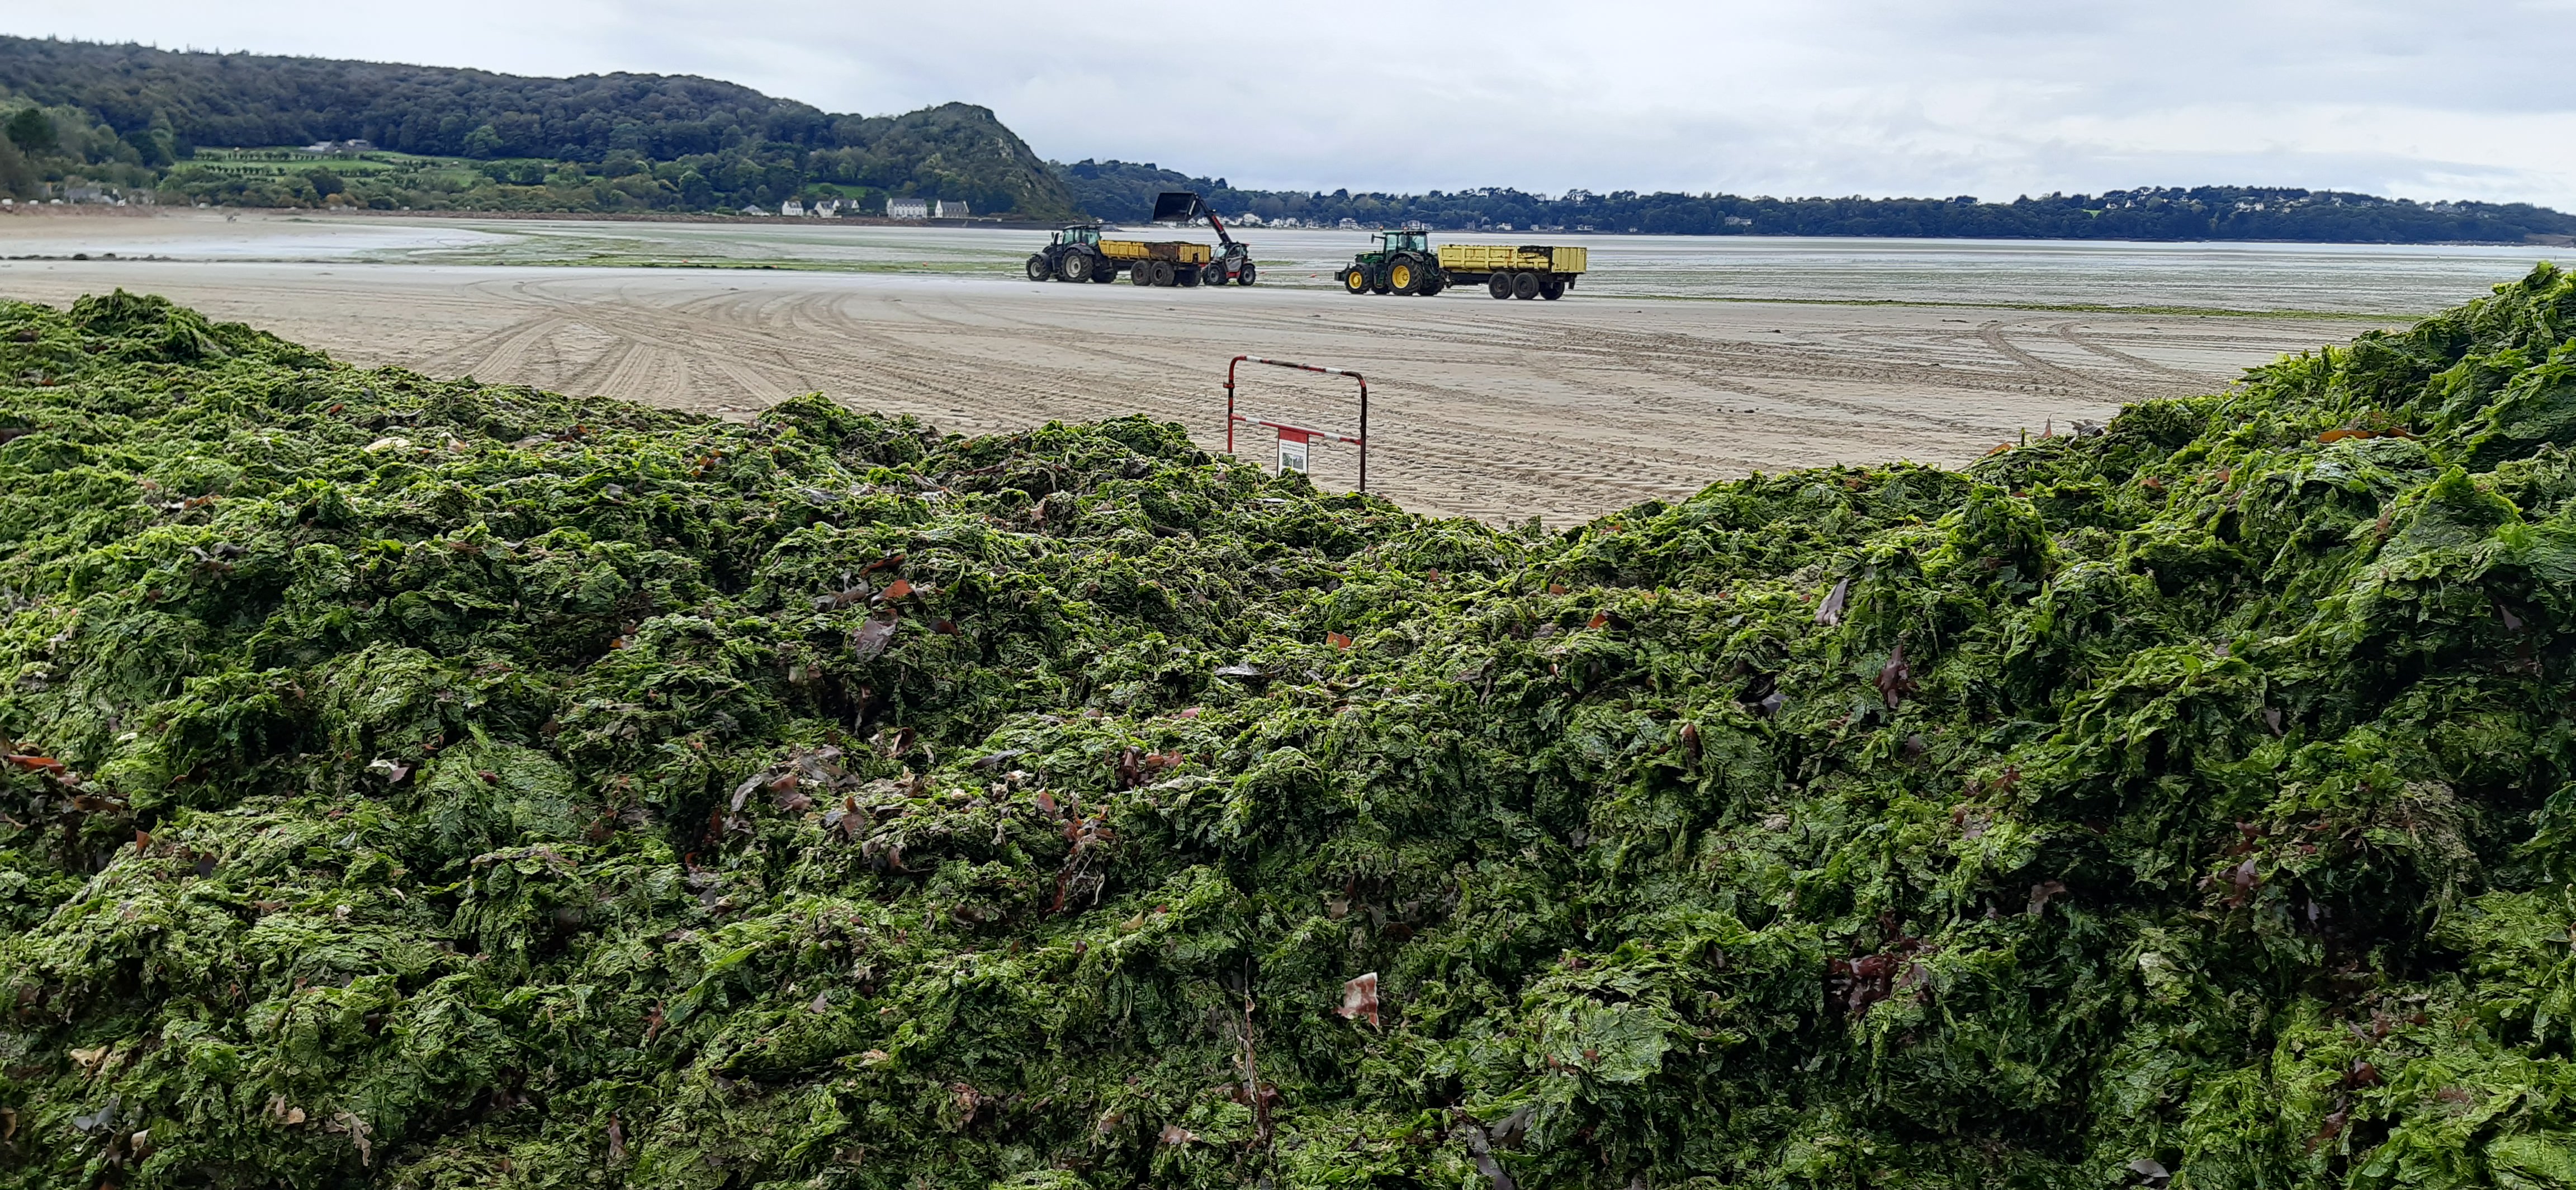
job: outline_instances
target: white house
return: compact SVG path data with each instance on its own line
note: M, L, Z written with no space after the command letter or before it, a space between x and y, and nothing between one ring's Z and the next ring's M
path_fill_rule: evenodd
M782 203L778 214L783 216L800 217L807 214L806 209L800 200L790 199Z
M970 214L968 204L962 201L939 200L936 204L936 218L967 218Z
M810 213L818 217L838 217L841 204L839 198L827 198L817 202Z
M929 207L926 200L918 198L889 198L886 203L886 217L896 219L920 219L929 217Z

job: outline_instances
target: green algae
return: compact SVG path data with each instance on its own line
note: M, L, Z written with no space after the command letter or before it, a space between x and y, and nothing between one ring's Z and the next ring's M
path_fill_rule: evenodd
M2567 636L2576 593L2576 281L2547 268L2459 311L2257 369L2223 394L2134 406L2095 437L2042 439L1957 473L1910 466L1761 475L1552 535L1423 518L1198 452L1178 428L1132 419L971 440L805 398L745 426L533 391L365 370L144 297L0 307L0 729L13 745L0 795L0 1186L2026 1186L2563 1185L2576 1183L2576 753Z

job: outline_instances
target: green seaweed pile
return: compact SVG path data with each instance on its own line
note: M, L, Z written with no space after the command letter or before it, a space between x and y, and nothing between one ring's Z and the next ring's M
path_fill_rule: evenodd
M1757 476L1557 533L1424 518L1195 450L1179 427L1132 419L968 440L806 397L744 424L345 364L148 297L0 308L0 1187L865 1187L2576 1186L2576 279L2548 267L2415 328L2279 360L2216 395L2133 405L2106 428L2002 450L1963 472L1908 466Z

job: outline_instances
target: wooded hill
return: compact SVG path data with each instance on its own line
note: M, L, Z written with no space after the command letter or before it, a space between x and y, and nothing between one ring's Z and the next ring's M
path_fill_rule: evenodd
M580 186L557 186L566 170L540 168L524 180L501 168L452 186L416 179L378 205L692 209L771 206L793 197L908 195L966 201L978 212L1050 217L1072 213L1070 195L1042 161L986 108L954 103L888 118L837 114L709 78L624 73L560 78L521 77L476 70L295 57L178 52L135 46L0 37L0 86L12 108L46 108L58 124L94 121L115 134L98 158L54 163L56 176L116 165L171 171L164 180L201 199L295 204L328 200L325 186L261 185L188 174L187 163L198 148L275 146L362 140L389 152L483 162L535 160L574 165ZM562 194L512 193L533 187Z

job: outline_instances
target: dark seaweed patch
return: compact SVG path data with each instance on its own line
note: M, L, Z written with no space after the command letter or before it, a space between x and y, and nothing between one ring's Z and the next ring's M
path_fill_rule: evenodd
M541 392L365 370L144 297L0 307L0 457L0 919L0 1187L609 1184L705 1186L2553 1185L2576 1179L2571 614L2576 614L2576 282L2547 269L2420 326L2256 368L2225 394L2135 406L2099 433L2003 451L1961 474L1907 466L1762 475L1553 535L1421 518L1199 453L1179 428L1132 419L968 440L806 397L742 426Z

